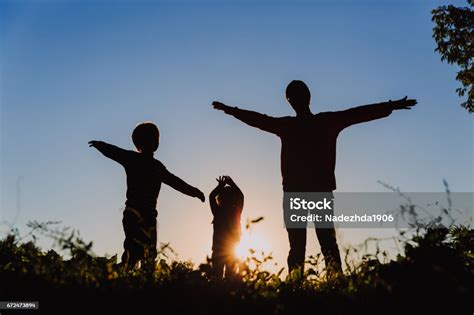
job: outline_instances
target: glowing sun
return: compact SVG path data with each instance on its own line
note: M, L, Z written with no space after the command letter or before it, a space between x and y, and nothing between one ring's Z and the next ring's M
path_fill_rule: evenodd
M239 259L243 260L248 257L252 255L252 251L260 254L263 251L268 254L269 250L269 246L265 239L258 235L253 233L247 233L243 232L240 243L236 246L235 250L235 254Z

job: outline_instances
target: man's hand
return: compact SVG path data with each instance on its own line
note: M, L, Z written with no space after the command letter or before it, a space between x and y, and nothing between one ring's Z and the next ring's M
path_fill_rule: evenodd
M102 142L100 141L93 140L88 142L90 148L91 147L97 148L97 146Z
M224 111L230 107L220 102L216 101L215 100L212 104L214 109L215 109L219 110Z
M389 103L393 110L410 109L417 104L417 101L414 99L407 99L407 96L404 97L404 98L394 101L389 100Z

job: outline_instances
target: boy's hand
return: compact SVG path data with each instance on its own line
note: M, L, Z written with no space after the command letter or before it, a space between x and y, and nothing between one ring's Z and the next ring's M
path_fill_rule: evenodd
M223 180L224 184L226 184L230 186L234 186L235 184L231 177L227 175L225 176L223 176Z
M203 192L199 190L198 191L197 195L196 197L200 199L204 204L205 201L205 196Z
M225 176L220 176L216 179L218 183L219 188L220 187L224 187L226 183L225 180Z
M229 106L226 105L220 102L216 101L215 100L212 104L214 109L221 110L221 111L225 111Z
M394 101L389 100L389 104L391 105L393 110L410 109L417 104L417 101L414 99L407 99L407 96L404 97L404 98Z

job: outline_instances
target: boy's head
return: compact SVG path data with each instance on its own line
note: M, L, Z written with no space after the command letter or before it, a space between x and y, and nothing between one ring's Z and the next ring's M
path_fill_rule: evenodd
M224 186L217 195L216 198L216 202L219 207L233 207L237 206L238 196L236 196L235 191L229 186Z
M159 144L159 129L154 123L150 122L144 122L137 125L133 131L132 136L132 140L135 146L139 152L144 153L151 153L155 152L158 148Z
M307 85L302 81L298 80L294 80L287 85L286 92L286 99L297 113L304 111L306 111L310 104L310 100L311 96L310 91Z

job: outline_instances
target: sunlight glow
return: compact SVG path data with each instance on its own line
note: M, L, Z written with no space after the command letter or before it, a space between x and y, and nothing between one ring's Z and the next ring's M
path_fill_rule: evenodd
M259 235L252 233L244 232L241 238L240 243L236 246L235 251L236 257L244 261L247 257L252 256L252 251L256 255L260 255L262 251L269 254L270 248L268 243L264 238Z

